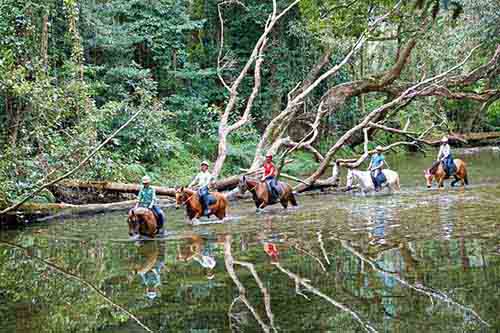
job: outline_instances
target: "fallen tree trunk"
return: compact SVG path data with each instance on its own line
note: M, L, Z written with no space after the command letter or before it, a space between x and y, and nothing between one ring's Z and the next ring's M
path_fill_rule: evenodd
M459 134L455 134L453 135L467 142L476 142L500 139L500 131L496 131L498 132L481 132L473 133Z
M102 213L106 213L118 211L127 211L135 205L136 201L134 200L128 200L114 203L95 204L77 205L64 203L46 204L27 203L20 206L15 214L6 214L9 218L4 219L0 224L11 225L19 225L35 221L38 222L50 220L58 218L86 215L90 215ZM169 199L159 199L159 207L165 208L174 206L173 201Z
M52 191L57 194L61 193L65 189L74 189L84 191L90 191L103 194L108 193L119 193L138 194L141 185L137 184L131 184L115 182L101 181L90 181L70 180L66 180L51 188ZM240 175L235 176L229 177L220 181L216 182L215 186L218 191L225 191L233 189L238 185ZM156 189L156 194L171 197L175 197L175 188L171 187L157 186L152 186Z

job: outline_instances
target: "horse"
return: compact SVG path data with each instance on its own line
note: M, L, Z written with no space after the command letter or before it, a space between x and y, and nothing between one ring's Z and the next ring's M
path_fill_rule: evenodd
M438 188L443 187L444 185L444 180L448 178L441 162L428 169L424 170L424 175L428 188L431 188L434 177L438 184ZM453 187L457 182L461 181L463 189L468 183L468 177L465 162L460 159L453 159L457 171L453 177L456 178L452 181L451 186Z
M255 203L257 210L262 209L268 205L276 204L279 201L271 202L271 197L266 183L248 179L244 176L242 176L239 181L238 188L243 195L247 190L252 193L253 199ZM278 184L282 189L282 193L279 200L284 209L287 209L289 203L293 206L298 206L297 202L293 193L293 189L289 184L279 181Z
M352 188L353 179L356 178L360 184L363 193L374 191L375 187L372 179L370 171L362 171L354 169L348 169L347 178L347 185L346 185L348 189ZM389 188L390 192L396 192L400 191L400 181L398 173L392 170L384 169L382 171L387 181L382 184L382 188L385 186Z
M153 212L149 209L141 207L131 209L128 213L128 217L129 235L132 238L138 238L142 235L143 236L147 236L153 239L158 230L157 227L157 221L155 216Z
M197 191L192 190L182 187L176 189L176 209L180 208L183 204L186 206L187 215L190 221L194 219L198 219L203 216L203 208L202 203ZM216 216L219 220L223 220L226 216L226 210L228 206L228 201L224 194L217 192L210 193L216 200L216 202L208 207L210 212L208 218L212 214Z

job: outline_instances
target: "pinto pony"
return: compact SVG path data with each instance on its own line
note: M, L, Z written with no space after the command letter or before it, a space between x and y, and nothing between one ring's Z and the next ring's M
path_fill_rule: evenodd
M278 202L271 202L271 196L269 192L267 184L265 182L261 182L254 180L249 179L243 175L240 179L238 187L242 194L248 191L252 193L253 199L255 203L257 210L262 209L268 205L274 204ZM289 203L293 206L298 206L297 202L293 193L293 189L289 184L282 182L278 182L278 184L282 189L282 193L279 199L279 201L283 207L285 210L287 208Z
M203 216L203 207L199 196L197 191L192 190L181 187L176 189L176 209L180 208L182 205L186 205L186 210L189 220L198 219ZM214 215L221 220L225 218L226 214L226 210L228 206L228 201L224 194L217 192L212 192L211 195L215 197L216 201L214 204L209 206L210 214Z
M157 222L156 218L154 214L150 209L141 207L131 209L128 213L129 236L133 238L137 238L142 235L152 238L156 235L157 231Z
M428 188L432 187L433 178L437 181L439 188L444 186L444 180L448 178L446 173L441 162L428 169L424 170L424 175ZM453 160L457 170L454 176L453 175L454 179L451 184L452 188L459 180L462 184L462 188L466 186L464 185L468 185L468 178L467 173L466 166L465 162L459 159L455 159Z

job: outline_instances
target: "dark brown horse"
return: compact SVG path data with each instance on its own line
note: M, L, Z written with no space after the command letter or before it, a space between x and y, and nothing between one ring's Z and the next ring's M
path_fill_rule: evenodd
M182 187L176 189L176 209L180 208L180 206L185 205L187 214L189 220L198 219L203 216L203 207L199 196L197 191L192 190ZM211 192L210 194L216 198L216 202L212 205L208 207L211 214L215 215L220 220L224 219L226 215L226 210L228 206L228 201L224 194L217 192Z
M435 178L438 184L438 188L443 187L444 180L448 178L446 173L443 167L443 163L439 163L428 169L424 170L424 175L427 183L427 187L431 189L433 179ZM468 184L468 178L467 174L466 165L462 160L458 159L454 159L454 163L456 167L456 174L452 177L455 177L451 184L452 188L457 182L461 181L463 187Z
M155 216L153 212L149 209L141 207L137 207L139 208L134 208L129 211L128 216L129 235L132 237L137 238L142 235L152 238L156 235L157 231L157 221Z
M285 210L287 208L289 203L293 206L298 206L293 191L292 187L288 184L283 182L278 182L278 185L282 187L282 192L279 200L275 202L271 202L271 196L268 189L266 182L262 182L254 180L249 179L243 175L240 179L238 187L241 193L245 193L247 190L252 193L253 199L258 210L270 205L277 203L279 201Z

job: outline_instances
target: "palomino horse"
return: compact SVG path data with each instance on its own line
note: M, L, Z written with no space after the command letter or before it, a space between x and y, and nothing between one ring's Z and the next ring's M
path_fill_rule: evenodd
M181 187L176 189L176 209L180 208L180 206L184 205L186 206L186 210L189 220L198 219L203 216L203 207L199 196L197 191L192 190ZM217 192L212 192L211 195L215 197L216 201L213 205L209 206L210 214L214 214L217 218L221 220L225 218L226 214L226 210L228 206L228 201L224 194Z
M141 207L132 209L128 212L128 216L129 236L132 238L139 238L141 235L146 236L153 238L157 232L157 223L156 218L154 214L150 209Z
M424 176L426 180L428 188L431 188L434 177L438 184L438 188L443 187L444 180L447 178L446 173L443 167L442 163L438 163L433 167L424 171ZM463 187L468 184L468 178L467 174L466 165L462 160L458 159L454 159L454 163L456 167L456 174L454 175L454 179L451 184L452 188L458 181L461 181Z
M266 183L248 179L247 177L243 176L240 179L238 187L241 193L245 193L247 190L252 193L253 199L257 208L257 210L262 209L268 205L276 204L278 201L274 202L270 201L271 197ZM283 182L278 182L278 184L282 189L282 193L279 200L284 209L288 208L288 202L293 206L298 206L294 195L292 187L288 184Z
M374 186L370 171L362 171L354 169L348 169L347 178L347 183L346 185L349 190L352 186L353 181L355 177L360 185L363 193L369 192L375 190L375 186ZM400 190L400 182L399 175L394 171L385 168L382 172L386 178L386 183L385 181L382 185L383 188L385 186L389 188L390 192L396 192Z

